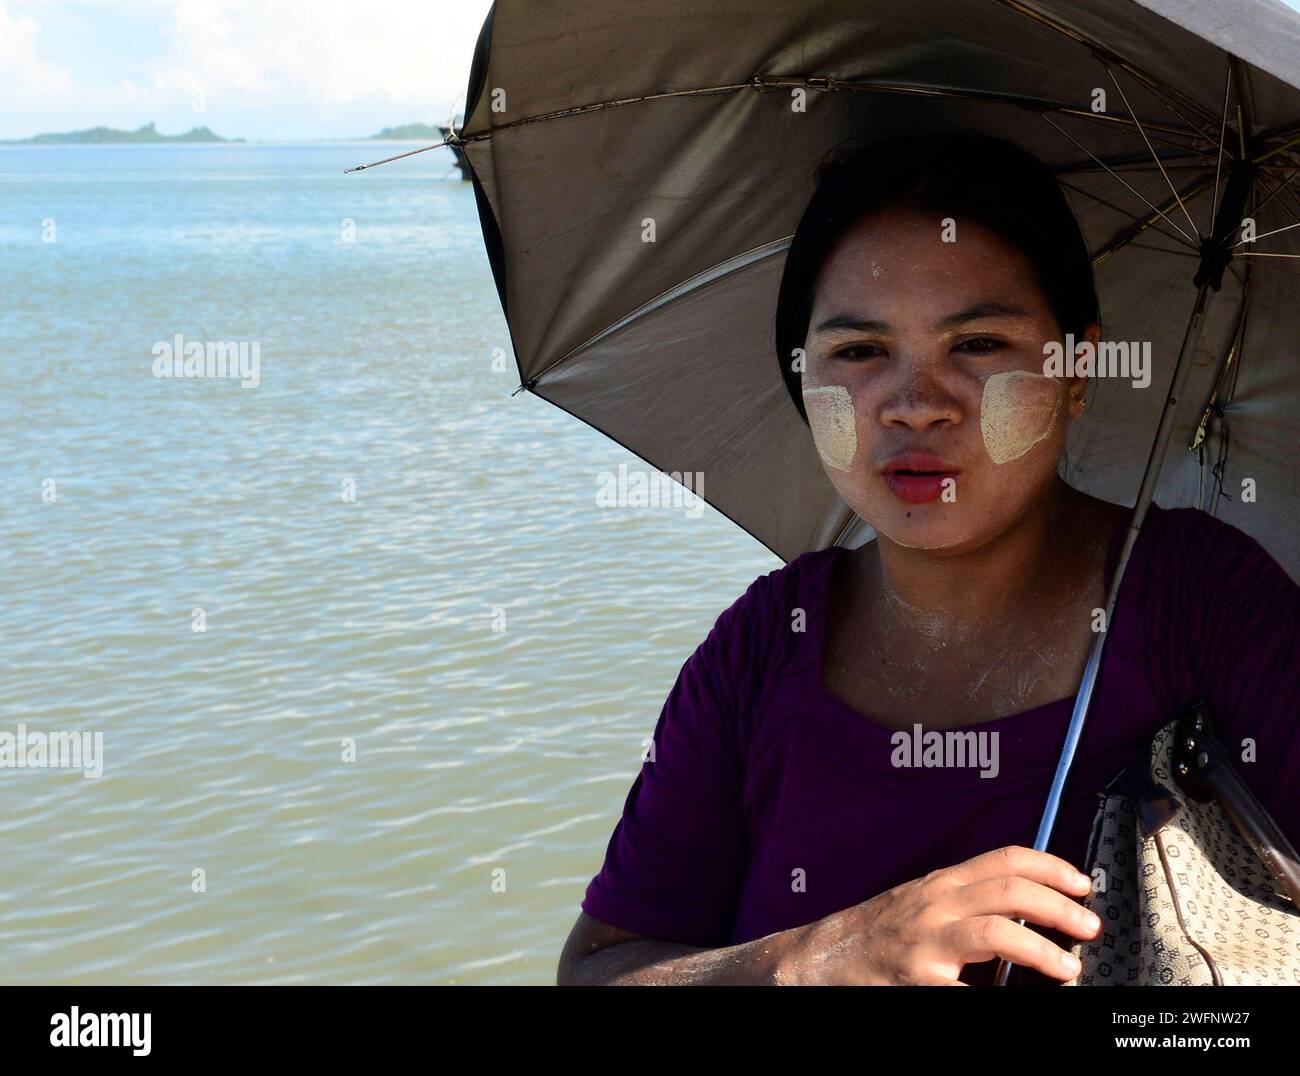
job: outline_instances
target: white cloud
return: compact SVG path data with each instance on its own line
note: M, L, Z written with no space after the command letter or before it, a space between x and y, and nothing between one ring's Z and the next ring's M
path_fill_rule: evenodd
M453 95L464 86L475 35L486 8L474 19L457 18L456 25L447 25L454 6L393 0L321 0L308 6L275 4L260 0L192 0L177 7L173 49L156 69L155 84L160 88L208 89L209 94L226 90L254 93L293 93L318 104L344 104L372 98L412 107Z
M38 23L30 17L18 17L9 13L8 5L0 4L0 83L7 103L20 107L45 103L55 99L70 99L75 93L75 83L71 73L64 69L45 62L38 53L35 41Z
M206 123L222 133L259 138L363 135L388 124L443 120L454 100L464 92L476 39L491 0L213 0L121 0L105 5L48 3L11 16L16 1L0 5L0 137L16 137L42 130L105 125L131 127L154 120L166 131ZM121 34L115 18L135 15L157 24L157 33L126 37L121 63L134 77L114 77L113 71L66 69L44 59L37 45L44 41L53 51L74 56L86 50L56 48L39 33L44 22L47 34ZM197 115L193 104L201 93L204 115ZM75 19L57 19L56 14L75 14Z

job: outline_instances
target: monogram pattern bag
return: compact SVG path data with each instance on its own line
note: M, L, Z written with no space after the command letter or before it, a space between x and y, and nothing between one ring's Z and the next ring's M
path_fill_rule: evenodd
M1283 834L1233 768L1226 752L1214 737L1209 712L1199 701L1157 732L1148 752L1141 755L1103 791L1091 838L1087 871L1094 876L1094 889L1084 903L1102 919L1103 929L1095 940L1076 944L1072 950L1083 966L1079 975L1065 985L1300 985L1300 860Z

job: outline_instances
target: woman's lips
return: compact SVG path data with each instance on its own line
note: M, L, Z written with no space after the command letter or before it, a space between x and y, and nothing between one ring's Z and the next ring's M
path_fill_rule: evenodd
M946 476L940 475L909 475L896 473L885 474L885 483L890 490L901 499L909 503L926 503L937 499L943 491L943 481Z
M905 453L891 459L882 469L881 473L888 488L903 501L910 503L925 503L938 499L943 492L945 479L956 479L960 470L941 458L919 453Z

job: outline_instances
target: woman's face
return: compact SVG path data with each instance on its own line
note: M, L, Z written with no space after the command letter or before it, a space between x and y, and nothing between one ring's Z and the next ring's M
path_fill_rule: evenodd
M985 544L1017 520L1052 481L1071 417L1078 417L1083 380L1044 377L1044 345L1063 334L1025 256L992 232L959 219L948 233L939 217L910 208L897 208L862 217L836 242L817 278L805 352L803 398L814 440L830 478L846 502L883 537L902 546L959 553ZM1090 326L1084 336L1095 344L1100 327Z

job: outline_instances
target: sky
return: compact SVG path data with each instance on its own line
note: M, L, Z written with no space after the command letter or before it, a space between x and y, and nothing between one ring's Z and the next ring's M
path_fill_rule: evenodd
M274 140L365 137L385 127L414 122L442 123L465 90L477 34L492 3L488 0L0 0L0 140L98 126L133 129L152 121L168 135L206 125L222 136Z
M222 136L266 140L360 138L399 123L443 123L459 97L461 108L476 40L492 0L31 0L0 0L0 140L98 126L134 129L152 121L167 135L206 125Z

